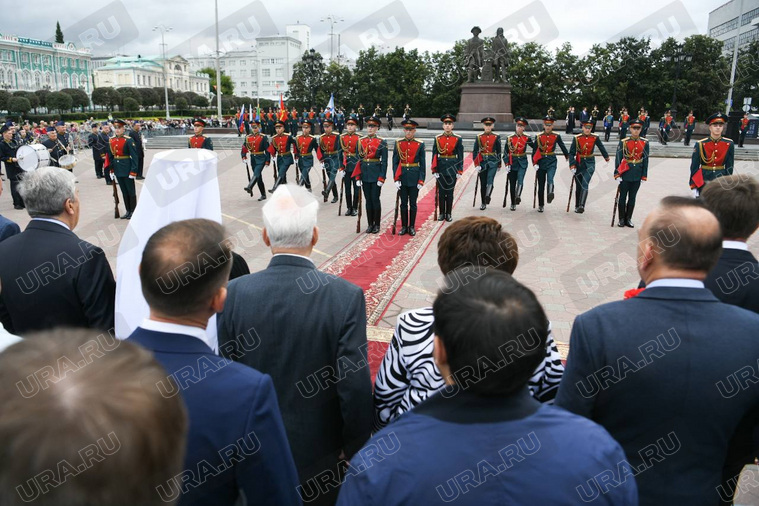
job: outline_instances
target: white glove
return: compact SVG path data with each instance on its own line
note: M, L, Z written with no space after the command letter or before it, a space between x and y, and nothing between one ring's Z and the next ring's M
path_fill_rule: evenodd
M477 166L477 171L478 173L482 171L483 170L482 166Z
M400 190L400 189L402 185L401 186L401 181L397 181L396 180L395 185L398 190Z
M699 197L699 193L698 189L692 189L692 194L694 198L698 198Z
M417 189L420 190L422 189L423 185L424 184L417 184Z
M362 185L362 184L361 180L357 180L355 184L356 184L357 187L361 187Z
M573 176L574 175L576 174L576 169L574 168L570 169L570 170Z
M335 176L335 180L338 181L342 181L345 175L345 171L341 169L342 170L338 170Z
M510 165L507 165L506 168L506 172L508 175L512 169Z
M456 179L457 179L461 178L461 174L456 173L458 174L456 174Z
M434 177L437 179L441 178L440 177L440 174L438 173L434 173Z
M619 179L618 177L618 182L620 185L623 181L621 177Z
M136 176L130 175L129 174L129 179L136 179Z
M383 182L378 180L377 182L377 186L380 187L382 187L384 183Z

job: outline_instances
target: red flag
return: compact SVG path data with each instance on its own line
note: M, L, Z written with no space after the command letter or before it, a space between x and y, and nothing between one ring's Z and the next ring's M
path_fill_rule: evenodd
M109 168L110 164L110 157L106 156L105 159L103 166L103 169L105 169Z
M316 151L317 159L321 162L323 159L323 153L320 146L318 146Z
M692 180L696 188L700 188L704 185L704 181L702 168L699 168L696 173L692 176Z
M280 111L279 120L284 122L287 118L287 113L285 109L283 98L283 94L280 94Z
M533 155L532 162L533 160L533 165L537 165L539 160L543 157L542 156L540 152L540 150L536 150L534 154Z
M623 158L618 168L618 173L620 176L630 169L630 167L626 159Z
M473 162L475 166L480 166L483 160L481 153L477 153L479 154L474 158Z
M272 156L276 155L276 150L273 145L274 144L270 144L267 149L267 150Z
M436 173L437 161L437 154L434 154L431 162L431 166L430 168L432 173Z
M359 179L361 174L360 161L358 161L351 176L353 178L357 180Z
M402 164L399 160L399 163L395 173L394 181L399 181L401 177L402 173Z

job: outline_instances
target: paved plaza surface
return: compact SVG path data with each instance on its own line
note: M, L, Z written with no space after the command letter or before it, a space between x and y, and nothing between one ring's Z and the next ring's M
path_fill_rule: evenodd
M555 337L559 343L567 343L575 316L597 305L621 299L625 290L636 287L639 279L636 268L637 229L610 227L616 184L613 178L613 160L608 165L598 156L585 214L574 214L574 198L568 214L566 209L571 176L567 162L560 158L556 179L556 198L542 214L532 207L535 172L531 167L526 176L522 203L515 212L502 207L506 180L504 168L498 172L492 204L481 212L478 193L476 207L472 206L476 178L470 161L459 184L453 214L454 220L469 215L485 215L499 220L518 241L520 260L514 276L533 290L543 304L552 323ZM390 263L401 263L403 255L414 256L404 270L392 271L396 283L389 288L373 322L384 341L389 334L378 329L392 329L399 314L405 310L430 305L443 281L437 263L437 241L448 223L435 221L425 213L417 219L417 238L391 236L390 227L395 200L395 189L390 182L382 191L383 229L373 244L375 256ZM243 256L253 272L266 268L272 255L261 240L262 214L256 188L252 199L243 189L248 180L238 151L219 151L218 175L224 224L233 242L235 251ZM118 246L129 221L114 219L112 189L96 178L90 151L82 151L74 171L80 181L81 217L75 231L78 236L104 248L115 274ZM359 256L365 237L366 220L362 218L361 233L356 234L356 217L338 216L338 204L320 204L319 217L320 238L312 257L318 267L328 265L336 254ZM688 187L689 159L651 158L647 182L642 183L633 220L638 226L661 198L668 195L691 195ZM30 221L26 211L12 209L9 181L3 181L5 195L0 200L0 213L24 227ZM759 175L756 162L736 162L736 173ZM321 168L316 162L317 169L311 171L314 193L321 203ZM432 195L434 178L428 172L426 185L419 196ZM147 149L144 169L148 174L151 160L158 150ZM273 185L273 175L271 167L263 171L267 189ZM748 243L752 251L759 249L757 236ZM295 183L294 168L290 168L288 182ZM138 193L143 189L143 181L137 181ZM419 244L405 245L414 239Z

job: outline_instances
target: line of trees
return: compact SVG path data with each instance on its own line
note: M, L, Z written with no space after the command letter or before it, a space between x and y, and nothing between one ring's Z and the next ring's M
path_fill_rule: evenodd
M83 111L90 106L90 101L87 93L80 89L70 88L66 88L58 92L54 92L44 89L33 92L21 91L10 93L4 90L0 91L0 110L5 110L10 113L25 114L31 111L38 111L42 106L49 111L61 112L77 110Z
M624 38L616 42L593 45L586 55L577 56L569 42L552 52L538 43L510 44L508 79L512 87L512 106L514 114L534 118L542 117L551 106L562 119L569 106L592 108L595 104L602 112L610 105L616 113L624 106L633 113L644 106L654 117L676 107L679 117L693 109L697 117L703 118L718 110L724 110L730 79L731 59L722 55L722 42L704 35L694 35L679 43L671 37L654 49L649 39ZM399 116L408 102L414 117L436 117L446 112L457 113L460 100L460 86L466 82L465 41L460 39L449 51L432 53L400 48L384 54L373 48L360 52L354 70L334 62L326 64L318 53L307 52L294 67L293 76L289 83L288 104L300 108L316 107L323 110L333 92L337 105L349 111L362 103L369 115L379 103L383 110L391 103ZM741 51L734 93L735 109L740 108L744 96L756 95L759 84L759 66L756 62L759 51L759 41ZM691 59L681 62L679 72L673 59L679 49ZM677 90L676 104L671 103L675 86Z

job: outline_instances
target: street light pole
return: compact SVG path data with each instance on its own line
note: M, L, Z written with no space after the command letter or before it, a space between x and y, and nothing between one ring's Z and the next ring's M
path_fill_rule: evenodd
M218 0L215 0L215 22L216 56L216 71L217 91L216 95L217 99L217 113L219 124L221 125L223 120L222 113L221 88L221 81L220 62L219 57L220 53L219 48L219 37L218 14Z
M168 98L168 87L166 50L166 46L164 40L164 36L165 32L171 31L173 27L167 27L162 24L154 27L152 31L160 30L162 43L161 42L163 61L164 91L165 93L165 104L166 120L168 121L170 118Z
M336 23L344 21L344 19L331 14L330 14L320 20L322 22L330 22L330 61L331 63L334 59L333 43L334 37L334 26ZM339 52L339 46L338 48L338 54Z
M740 6L739 11L737 32L735 37L735 41L733 50L732 67L731 73L730 86L726 103L726 109L725 113L729 115L732 104L732 99L737 63L738 48L740 39L740 35L742 24L744 0L740 0Z

